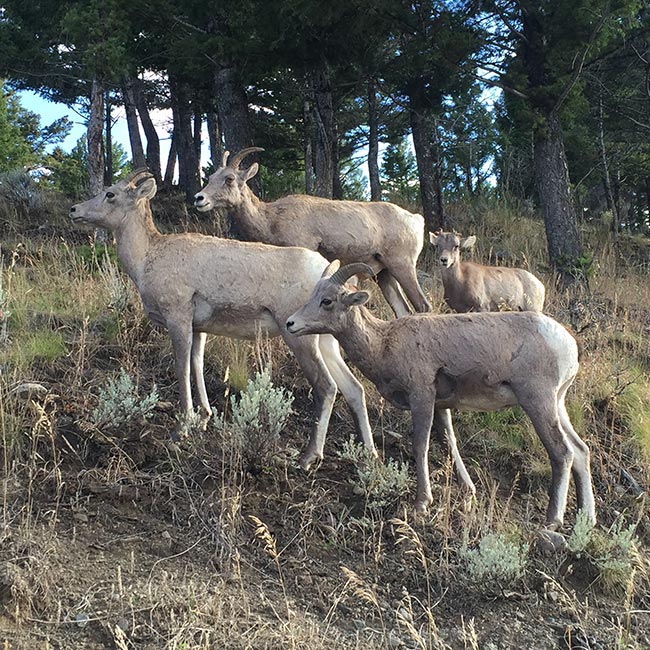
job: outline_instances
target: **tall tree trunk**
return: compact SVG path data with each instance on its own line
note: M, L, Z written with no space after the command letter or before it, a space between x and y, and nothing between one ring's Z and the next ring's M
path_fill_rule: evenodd
M376 89L374 78L368 82L368 117L369 131L368 154L368 167L369 173L370 195L371 201L381 201L381 187L378 158L379 150L379 136Z
M440 140L440 133L438 127L438 120L434 116L433 121L433 130L432 151L434 163L434 178L435 206L435 219L437 223L440 223L442 228L448 227L444 211L442 184L442 161L441 154L442 148Z
M108 186L112 185L113 175L112 126L112 109L109 92L106 90L105 99L105 158L104 181L104 185Z
M157 183L162 183L161 167L160 140L156 129L151 119L146 99L144 93L143 84L140 79L134 79L132 86L136 105L139 117L147 140L146 151L146 161L148 169L154 176Z
M431 147L431 130L425 116L413 107L410 108L410 120L419 178L421 198L426 229L433 232L443 227L443 223L439 220L436 209L436 184L434 168L434 159Z
M582 248L577 227L575 208L572 201L569 176L559 116L555 110L546 116L545 124L538 128L535 135L534 160L535 181L544 219L550 260L560 273L564 282L569 283L574 279L575 263L582 255Z
M611 231L616 234L619 228L619 220L618 207L615 202L613 194L608 161L605 143L604 129L603 108L602 98L599 99L599 117L598 121L599 133L599 143L602 168L603 183L608 207L612 214Z
M140 133L139 124L136 106L135 94L133 88L133 80L129 78L124 78L122 82L122 90L128 131L132 157L133 167L136 169L141 169L146 167L146 162L144 150Z
M104 156L103 137L104 115L104 98L103 85L99 80L94 79L92 84L91 93L90 114L87 129L87 136L89 176L89 189L93 196L98 194L103 189L104 183Z
M190 104L188 86L184 81L174 79L170 74L170 84L171 100L174 123L174 129L179 167L179 187L184 190L187 202L193 202L194 196L200 188L198 177L198 162L194 142L192 126L192 108Z
M333 147L334 143L334 114L330 79L327 64L323 64L313 71L312 86L314 101L313 112L316 129L315 168L315 195L326 198L333 198L334 189L333 183L334 173Z
M305 190L306 194L310 195L314 194L314 169L313 148L312 144L314 135L313 130L313 123L309 99L305 99L303 103L303 140L304 156L305 178Z
M194 109L193 128L193 138L195 153L199 168L199 175L200 173L201 155L202 133L202 113L197 103Z
M211 161L215 168L219 167L221 163L223 152L223 147L221 141L221 131L217 112L213 110L206 113L207 128L209 141Z
M332 198L339 200L343 199L343 187L340 169L340 154L338 132L338 125L335 118L333 119L332 142Z
M174 128L171 137L170 148L166 164L165 174L163 181L163 187L167 190L171 190L173 184L173 180L177 157L177 136Z
M223 134L226 149L233 153L245 148L253 146L253 133L249 113L247 97L236 68L232 63L216 67L213 80L215 95L218 99L218 112ZM262 190L261 182L258 174L247 183L255 193L260 197ZM255 155L247 158L248 164L255 162Z

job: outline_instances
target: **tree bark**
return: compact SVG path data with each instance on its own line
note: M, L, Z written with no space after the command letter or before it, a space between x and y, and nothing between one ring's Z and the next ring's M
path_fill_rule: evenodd
M370 195L371 201L381 201L381 186L378 157L379 157L379 136L376 89L374 80L372 78L368 83L368 119L369 131L368 154L368 167L369 173Z
M330 78L326 63L324 63L313 71L312 80L312 86L314 102L313 112L316 129L315 162L315 186L314 191L316 195L326 198L332 198L334 193L334 161L333 156L334 134L334 114Z
M200 175L201 169L201 154L202 132L202 113L198 105L194 106L193 131L193 141Z
M305 178L305 190L306 194L310 195L314 194L314 169L313 148L312 144L313 140L313 121L311 115L310 101L306 98L303 103L303 140L304 156Z
M148 169L154 176L157 183L162 183L161 167L160 140L156 129L152 121L146 99L144 93L142 81L139 79L133 79L133 86L134 97L139 117L147 140L146 151L146 161Z
M173 184L173 180L177 157L177 140L175 128L171 136L170 148L165 171L163 186L166 190L171 190Z
M193 202L194 196L200 188L198 177L198 161L196 155L192 126L192 111L187 84L181 80L174 80L170 74L170 88L172 109L174 121L174 131L176 138L176 148L179 166L179 186L185 193L187 202Z
M577 227L575 208L572 201L569 176L559 117L557 111L551 111L542 127L537 129L535 136L534 159L535 180L544 219L550 260L562 276L563 281L570 283L574 278L576 261L582 256L582 248Z
M235 66L230 63L216 67L213 80L215 95L218 99L218 113L223 133L226 150L234 153L244 148L253 146L253 133L249 113L247 97L243 86L239 79L239 75ZM247 182L256 195L260 196L262 191L261 182L258 175ZM254 155L247 158L249 165L256 161Z
M91 93L90 114L87 129L87 136L89 175L89 189L93 196L99 194L102 190L104 186L104 156L103 137L104 115L104 94L103 85L98 79L94 79L92 83Z
M135 94L133 88L133 80L129 78L124 78L122 82L122 90L128 131L133 165L134 169L141 169L147 166L144 150L140 133L139 124L136 106Z
M434 232L444 226L438 216L436 208L436 184L434 168L434 158L431 146L431 130L425 116L412 107L410 111L410 120L419 178L421 199L423 208L423 214L425 221L425 228L429 231Z
M113 177L112 125L112 109L109 92L107 91L105 95L105 158L104 181L104 185L108 186L112 185Z
M215 169L219 167L221 163L223 152L223 148L221 140L221 132L218 115L216 111L208 111L206 114L207 127L212 165Z

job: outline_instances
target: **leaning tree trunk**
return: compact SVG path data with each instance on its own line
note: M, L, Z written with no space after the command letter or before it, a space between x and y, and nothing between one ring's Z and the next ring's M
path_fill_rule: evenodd
M92 85L91 93L90 114L87 129L88 162L89 180L89 189L93 196L98 194L103 189L104 183L104 156L103 137L104 115L104 103L103 86L101 82L94 78Z
M218 99L217 107L226 149L231 152L236 152L242 149L253 146L253 132L249 114L248 102L244 87L240 80L236 67L232 64L224 64L216 67L213 79L215 95ZM258 175L247 182L256 195L260 196L262 192L262 186ZM247 158L250 164L256 160L254 155Z
M132 157L133 167L136 169L141 169L146 167L146 160L139 127L135 96L132 79L126 78L122 80L122 90L128 131Z
M146 150L146 160L148 169L154 176L158 183L162 182L161 165L160 140L156 129L150 116L149 109L144 93L142 80L134 78L132 86L138 113L147 141Z
M370 191L370 195L371 201L381 201L381 187L378 158L379 148L377 101L375 83L372 78L368 83L368 121L369 129L368 152L368 164Z
M316 195L326 198L332 198L334 193L334 165L333 150L335 137L334 132L334 112L329 72L325 63L313 71L312 86L314 102L313 112L316 129L315 163L315 174L316 178L314 191Z
M172 132L169 152L165 170L164 178L162 183L164 188L169 191L172 187L177 158L177 138L175 128Z
M410 120L419 178L420 190L426 229L433 232L444 226L437 213L436 206L436 182L434 166L434 157L431 146L432 133L426 117L416 109L410 108Z
M569 174L560 123L560 115L555 111L551 111L546 117L543 125L536 130L534 148L534 169L536 186L543 214L550 260L560 273L564 282L569 283L575 279L576 263L582 255L582 248L578 231L576 214L571 194Z

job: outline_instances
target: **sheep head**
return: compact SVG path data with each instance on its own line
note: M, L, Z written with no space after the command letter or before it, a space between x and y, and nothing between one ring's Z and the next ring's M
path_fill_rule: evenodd
M357 291L355 287L347 283L354 275L361 274L372 276L374 273L371 267L362 263L353 263L341 268L339 263L336 259L325 270L321 279L316 285L307 303L289 318L286 325L289 333L300 336L308 334L337 334L344 330L352 308L366 303L370 295L364 291Z
M460 253L461 249L468 250L474 246L476 239L474 235L464 238L459 234L455 232L448 232L438 231L434 233L430 232L429 237L430 242L436 246L439 264L444 268L449 268L460 261Z
M226 150L222 157L221 166L209 177L208 182L202 190L195 195L194 203L198 210L202 212L221 207L232 209L238 207L242 202L245 183L256 175L259 168L258 164L254 163L246 169L241 170L240 166L243 159L250 154L265 151L261 147L248 147L231 156Z
M154 176L147 169L140 169L132 173L126 178L103 190L93 198L81 203L73 205L70 210L70 217L74 223L84 223L97 227L115 230L134 209L138 209L140 202L149 200L156 194L157 188Z

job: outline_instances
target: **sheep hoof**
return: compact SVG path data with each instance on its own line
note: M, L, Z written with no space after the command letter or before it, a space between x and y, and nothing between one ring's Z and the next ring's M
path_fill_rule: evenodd
M416 515L423 515L427 513L429 504L431 501L430 499L426 499L422 500L418 499L414 505L414 510Z
M306 450L300 458L299 463L300 467L307 472L311 467L315 461L321 461L323 457L322 455L315 451Z
M565 537L559 533L548 529L543 529L539 531L537 538L537 545L544 555L551 555L566 549L567 545Z

